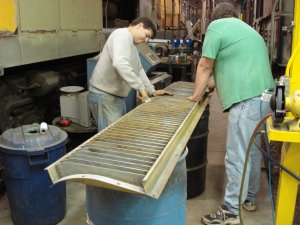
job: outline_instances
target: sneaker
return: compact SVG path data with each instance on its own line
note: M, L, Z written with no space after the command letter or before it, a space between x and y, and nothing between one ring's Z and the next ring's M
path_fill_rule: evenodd
M243 204L242 203L242 208L247 211L251 212L256 210L257 207L254 201L245 200Z
M202 222L207 225L233 225L240 224L240 220L238 215L234 215L230 213L226 206L222 205L215 214L212 214L206 215L202 217Z

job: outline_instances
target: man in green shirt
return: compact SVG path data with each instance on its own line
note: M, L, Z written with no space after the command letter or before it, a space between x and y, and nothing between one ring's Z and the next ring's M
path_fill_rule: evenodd
M202 221L206 224L239 224L240 220L238 215L239 203L239 193L244 165L247 146L253 132L256 126L263 116L270 112L269 103L261 100L261 95L264 90L275 87L275 83L272 76L269 63L267 49L264 40L255 30L245 23L237 18L237 14L234 7L227 3L221 3L215 9L212 14L212 21L207 29L202 51L202 56L197 67L196 79L194 93L188 99L192 101L198 101L209 84L210 75L213 75L216 87L222 106L224 112L229 111L226 147L225 165L228 181L225 192L224 202L216 213L203 216ZM248 169L246 173L242 201L244 202L242 206L245 210L252 211L256 210L256 200L260 182L260 170L261 154L255 146L252 147L248 163Z

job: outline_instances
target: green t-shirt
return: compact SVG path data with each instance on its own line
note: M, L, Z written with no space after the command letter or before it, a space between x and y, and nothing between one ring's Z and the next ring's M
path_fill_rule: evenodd
M224 111L228 109L234 104L253 97L261 95L263 91L269 88L274 88L275 84L270 68L267 50L265 43L263 39L258 32L257 32L247 24L240 20L235 18L225 18L212 21L207 29L202 51L202 56L213 59L215 59L213 74L215 81L217 90L221 101L222 107Z

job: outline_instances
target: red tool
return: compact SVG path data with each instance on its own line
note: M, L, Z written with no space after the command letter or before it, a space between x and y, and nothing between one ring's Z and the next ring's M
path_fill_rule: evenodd
M71 124L71 120L67 118L63 117L59 120L59 125L65 127L69 126Z

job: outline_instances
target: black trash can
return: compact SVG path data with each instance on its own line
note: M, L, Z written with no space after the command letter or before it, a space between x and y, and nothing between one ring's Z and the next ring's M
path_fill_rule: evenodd
M39 124L32 124L5 131L0 138L0 152L4 166L5 182L10 208L12 220L17 225L52 225L56 224L64 218L66 210L66 184L63 182L53 186L50 178L45 168L64 155L66 150L67 133L54 126L49 126L41 132Z
M186 158L187 176L187 199L193 198L200 195L205 189L206 174L207 158L207 146L208 136L209 130L208 132L209 112L209 106L207 106L200 119L191 136L187 144L187 149L188 147L189 152Z

